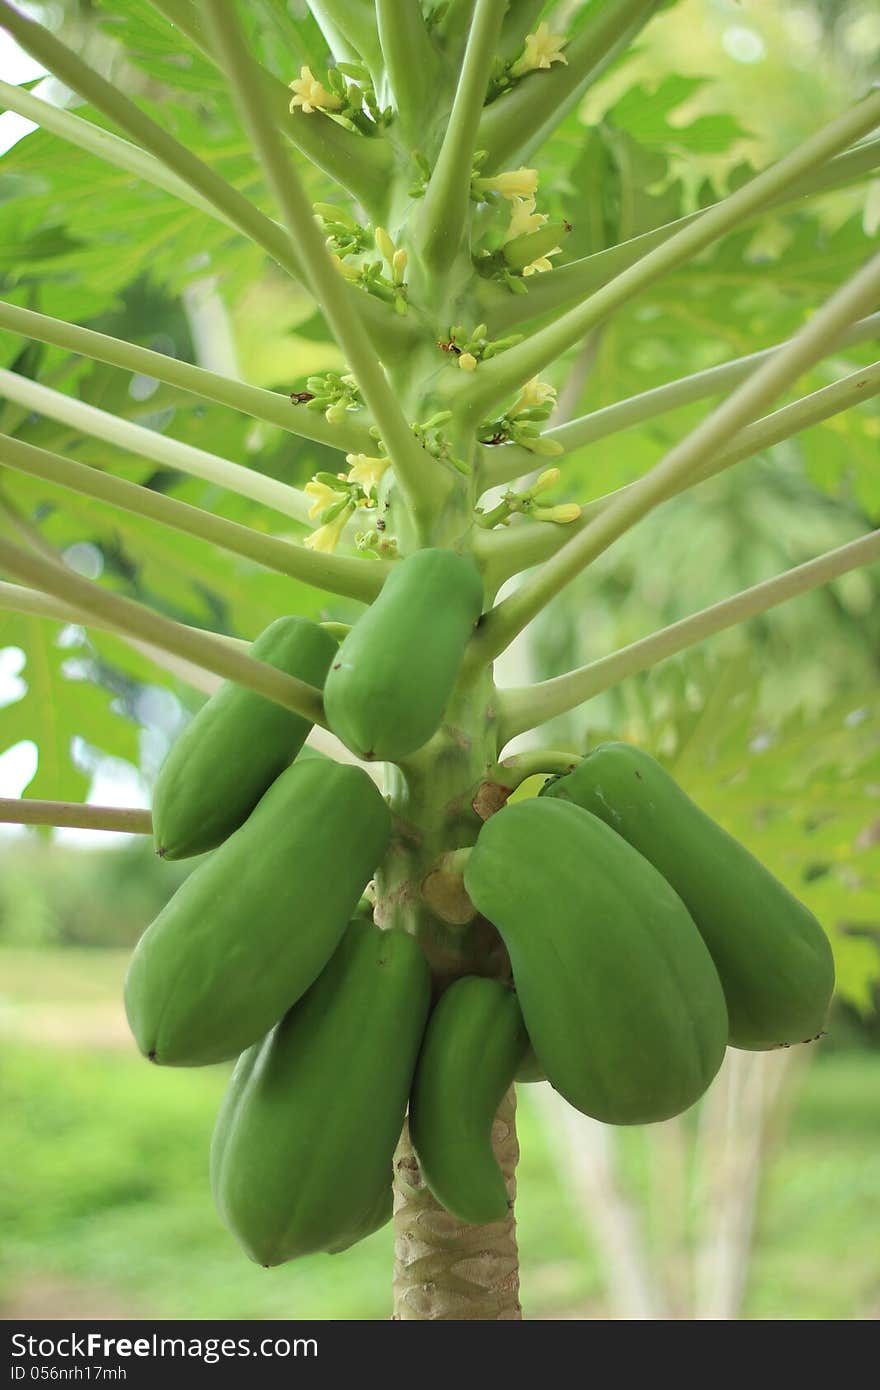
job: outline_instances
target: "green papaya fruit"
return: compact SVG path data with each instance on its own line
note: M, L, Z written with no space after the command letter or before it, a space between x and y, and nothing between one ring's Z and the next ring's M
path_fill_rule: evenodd
M334 657L325 687L325 707L330 727L356 755L366 760L401 761L426 743L438 728L456 680L468 640L481 613L483 598L482 582L473 560L447 550L426 548L397 563L376 600L358 620Z
M418 1061L410 1103L410 1133L422 1173L435 1198L461 1221L484 1224L503 1219L508 1214L509 1201L504 1179L492 1149L492 1123L529 1043L516 995L497 980L471 976L458 979L442 994L430 1017Z
M175 860L199 854L219 845L244 822L271 783L295 759L312 727L308 720L248 689L227 681L216 691L185 728L166 756L156 780L152 807L154 842L159 856ZM291 616L275 620L250 647L250 655L320 689L339 646L322 627L304 618Z
M221 1216L252 1259L268 1267L319 1250L337 1252L361 1239L391 1218L392 1157L401 1131L414 1068L430 1003L430 971L416 940L399 929L381 930L362 920L351 922L338 948L311 988L264 1040L254 1045L239 1061L219 1113L211 1150L211 1186Z
M375 785L364 770L322 759L293 764L275 780L244 825L190 875L138 942L125 981L125 1002L131 1029L142 1052L160 1065L200 1065L231 1059L265 1034L314 981L338 945L365 886L386 849L390 836L390 811Z
M834 984L834 963L828 940L814 916L736 840L700 810L652 756L627 744L610 742L595 749L574 772L548 786L543 795L576 804L604 820L663 874L685 903L709 949L724 989L729 1018L731 1046L755 1051L811 1039L823 1030Z
M723 993L709 953L681 900L657 870L599 819L563 800L532 799L502 809L483 825L465 868L465 887L478 910L495 925L507 947L520 1006L537 1060L553 1086L578 1110L608 1123L631 1124L662 1120L685 1110L707 1089L723 1058L728 1030Z

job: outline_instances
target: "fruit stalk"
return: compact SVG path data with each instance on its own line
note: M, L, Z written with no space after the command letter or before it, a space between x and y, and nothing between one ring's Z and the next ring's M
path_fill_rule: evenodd
M521 1320L515 1214L516 1168L519 1153L515 1121L515 1090L511 1088L497 1115L493 1132L493 1149L505 1179L511 1205L505 1220L481 1227L460 1222L438 1204L424 1184L406 1127L395 1157L394 1202L395 1259L394 1282L394 1320Z

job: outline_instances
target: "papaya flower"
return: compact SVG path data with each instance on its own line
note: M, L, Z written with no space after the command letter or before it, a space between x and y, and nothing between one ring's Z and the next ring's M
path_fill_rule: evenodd
M351 453L346 456L346 460L351 466L347 478L349 482L359 484L367 496L375 496L375 490L380 479L390 465L390 461L387 457L369 456L362 453L357 454Z
M477 192L494 192L509 200L534 198L537 192L538 180L538 170L521 167L516 170L506 171L492 177L480 177L473 180L473 186Z
M557 62L567 65L567 60L562 50L567 41L567 36L552 34L546 21L542 21L535 32L526 36L524 52L511 67L510 72L512 77L520 77L531 71L550 68L553 63Z
M552 263L549 258L562 252L562 248L557 246L551 249L522 268L522 276L529 276L533 274L547 271L553 269Z
M504 239L505 243L509 242L522 235L527 235L536 231L547 222L549 215L535 212L536 201L534 197L525 197L512 200L511 218L508 230Z
M542 406L546 404L555 405L557 392L555 388L549 382L541 382L537 376L529 380L523 387L519 396L512 407L506 412L509 417L514 418L523 411L538 406Z
M293 80L289 85L294 94L290 102L289 109L292 115L297 108L301 108L304 114L311 114L317 110L332 111L339 110L343 104L342 99L327 90L313 74L309 66L303 64L299 78Z
M312 479L305 486L304 490L307 496L314 499L308 513L309 520L313 520L329 506L339 501L344 494L334 491L325 483Z
M327 553L331 553L335 550L344 529L354 508L354 503L341 509L337 517L320 527L304 539L304 546L311 550Z
M468 372L474 371L477 366L477 359L471 352L463 352L458 357L458 364L461 370Z

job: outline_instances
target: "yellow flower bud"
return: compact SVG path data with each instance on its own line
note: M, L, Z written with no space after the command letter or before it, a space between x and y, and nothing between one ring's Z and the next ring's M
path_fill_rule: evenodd
M408 255L405 249L401 248L396 250L392 259L392 277L395 285L404 285L405 273L408 261Z
M530 490L533 495L546 491L555 486L559 481L561 477L561 470L557 466L543 471L532 486Z
M480 192L496 192L506 199L532 198L537 194L538 178L538 170L521 167L517 170L507 171L492 177L482 177L474 180L474 187Z
M458 365L464 371L470 372L475 370L477 365L477 360L475 356L469 352L463 352L458 357Z
M376 246L385 261L391 263L395 254L396 248L394 242L385 228L377 226L374 233L374 238Z
M341 98L328 91L318 79L316 79L307 65L302 65L300 77L289 84L289 88L295 93L290 102L289 110L293 114L297 108L301 108L304 114L310 114L317 110L331 111L340 109L343 104Z
M581 515L581 507L577 504L571 503L569 504L561 504L551 507L537 507L532 509L531 516L536 520L561 524L569 524L579 519Z

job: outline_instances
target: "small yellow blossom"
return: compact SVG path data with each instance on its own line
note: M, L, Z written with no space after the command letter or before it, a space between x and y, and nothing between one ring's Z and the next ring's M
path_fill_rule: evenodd
M393 240L390 235L384 227L376 226L374 234L374 238L376 246L383 258L390 263L393 259L396 248Z
M513 240L522 235L527 235L536 231L547 222L549 215L535 212L536 201L534 197L513 199L510 224L505 239L505 243Z
M515 403L506 413L511 417L515 417L524 410L547 403L555 404L557 391L549 382L541 382L537 376L529 380L523 387Z
M322 526L305 538L304 543L305 547L311 550L329 553L333 552L347 523L353 507L347 507L342 509L339 515L330 522Z
M567 36L552 34L547 23L542 21L535 32L526 36L524 52L510 69L512 76L517 77L538 69L548 69L555 61L567 65L567 60L562 50L567 41Z
M481 192L496 192L508 200L533 198L537 194L538 178L538 170L521 167L517 170L505 171L495 176L477 178L474 182L474 187Z
M297 108L301 108L304 114L310 114L317 110L332 111L339 110L343 104L342 99L326 89L320 81L316 79L308 66L303 64L300 77L289 84L289 88L295 93L288 108L292 114Z
M568 504L561 504L551 507L536 507L532 509L531 514L534 519L559 524L570 524L581 517L581 507L575 503Z
M357 454L351 453L346 456L346 460L351 466L346 479L350 482L359 484L367 495L374 495L377 484L391 463L387 457L369 456L362 453Z
M395 285L402 286L405 282L405 274L408 261L408 254L405 249L399 248L395 252L391 262L392 268L392 278Z
M313 520L328 506L340 500L342 494L334 491L325 483L312 479L305 486L304 490L307 496L315 499L308 513L309 520Z
M521 272L523 276L526 276L554 269L549 257L562 253L562 248L558 246L549 250L543 255L538 257L524 267Z
M458 357L458 364L461 369L467 372L475 371L477 364L477 358L469 352L463 352Z

